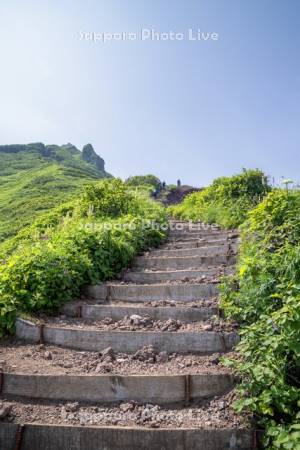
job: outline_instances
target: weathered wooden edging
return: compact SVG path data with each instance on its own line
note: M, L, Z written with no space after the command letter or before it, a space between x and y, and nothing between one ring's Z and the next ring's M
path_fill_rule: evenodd
M30 398L65 401L98 402L108 403L133 400L144 403L167 404L179 403L202 398L207 398L228 392L234 385L234 376L228 373L212 374L178 375L49 375L27 374L3 373L2 394Z
M194 249L206 247L214 247L217 245L221 247L227 246L228 244L237 242L237 239L215 239L211 241L208 241L205 239L190 238L192 239L187 239L175 241L168 241L156 249L151 250L150 253L155 253L156 251L163 250L189 249Z
M238 236L237 233L234 233L230 231L224 231L200 230L202 231L194 230L190 230L186 229L186 230L175 231L171 231L169 234L169 239L176 238L183 238L187 237L200 238L198 239L205 238L209 237L208 238L212 239L217 237L218 238L234 238Z
M91 285L86 287L84 290L84 294L95 299L104 301L109 300L117 300L131 302L168 300L181 301L191 301L210 298L216 296L218 293L218 286L214 283L186 284L124 284L104 283L106 284Z
M179 257L202 256L206 256L225 255L229 252L237 253L238 245L237 243L232 244L228 243L222 245L214 246L205 246L192 248L188 248L176 249L177 248L169 249L165 249L153 250L148 256L156 257L160 256L165 257Z
M188 353L205 354L229 351L238 341L238 335L235 333L219 332L166 332L148 331L144 332L140 331L101 331L88 329L63 328L51 326L38 325L26 320L18 318L16 321L16 336L20 339L34 343L41 342L76 349L90 351L99 351L107 347L112 347L116 352L133 353L147 345L153 345L154 348L160 351L166 351L169 353L179 353L184 354Z
M155 450L250 450L254 449L255 435L254 430L242 429L164 429L117 427L89 427L54 425L25 424L19 437L21 443L18 449L27 450L132 450L150 449ZM21 426L17 424L1 423L0 428L0 450L16 450L16 439Z
M230 243L236 243L237 239L215 239L211 240L203 239L200 240L196 238L191 238L190 240L176 241L168 241L164 244L160 246L160 249L184 249L182 248L190 249L194 248L193 249L205 247L218 246L224 246L229 244ZM151 253L157 251L155 250L151 250Z
M135 267L144 268L153 268L161 270L170 270L175 269L175 270L195 268L211 266L228 265L232 265L236 263L236 256L228 256L222 255L220 256L202 256L180 257L148 257L142 256L135 258L134 263Z
M130 316L134 314L142 316L148 315L152 320L164 320L173 319L188 322L194 322L209 319L211 316L220 314L217 306L211 307L198 307L198 308L171 306L158 307L144 306L120 306L119 304L115 305L103 305L81 304L77 302L71 302L63 306L62 313L72 317L81 317L87 319L101 320L109 317L113 320L117 321L122 319L126 316Z
M145 271L141 270L133 271L129 271L125 272L124 276L124 280L135 283L153 283L153 284L162 282L171 281L178 281L187 278L191 280L196 278L200 278L204 276L214 276L219 274L220 269L216 267L214 268L202 268L192 270L187 269L163 271L162 270L154 271ZM233 268L229 266L224 268L224 273L231 273Z

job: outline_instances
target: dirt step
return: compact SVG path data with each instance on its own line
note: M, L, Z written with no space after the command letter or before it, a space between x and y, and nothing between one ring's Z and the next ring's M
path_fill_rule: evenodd
M214 246L220 246L227 245L230 243L237 243L237 239L215 239L211 240L205 239L192 239L189 241L183 241L173 242L175 241L167 242L159 247L163 250L168 249L176 249L187 248L185 249L192 248L198 248Z
M2 395L6 396L10 395L35 399L41 399L63 401L115 403L121 401L135 401L140 403L173 404L221 395L229 391L234 385L234 376L228 373L218 374L174 375L92 375L48 375L13 373L5 373L1 376L3 380Z
M195 248L185 249L176 249L154 250L145 255L153 257L163 256L170 257L175 257L198 256L208 256L221 255L236 254L238 248L238 244L227 244L225 245L211 246Z
M215 234L211 235L209 234L205 235L197 233L178 233L176 234L170 234L168 237L167 242L170 243L174 243L181 242L179 243L194 242L202 242L207 241L205 242L210 242L218 240L228 240L232 241L233 240L238 239L239 236L234 234Z
M154 257L152 258L143 256L135 258L134 262L134 266L138 268L150 268L160 270L175 270L199 268L201 266L205 267L209 266L228 265L232 265L236 263L236 256L228 256L222 255L220 256L211 256L179 257Z
M0 367L2 372L14 373L48 375L97 375L101 374L118 375L196 375L223 374L230 373L229 369L221 365L221 353L203 356L191 354L184 355L156 351L152 346L145 346L133 354L117 353L110 348L104 348L99 351L83 351L73 350L46 344L30 344L11 339L2 342L0 347L1 357ZM235 358L235 353L228 353L228 357Z
M217 231L205 230L197 231L185 230L183 231L170 231L169 236L168 234L168 239L177 238L183 238L188 237L199 238L199 239L207 237L212 238L235 238L239 236L236 232L228 231Z
M62 312L68 316L73 317L81 317L87 319L101 319L110 318L115 321L121 320L126 316L138 315L143 316L147 315L153 320L167 320L170 318L187 322L193 322L205 320L219 313L218 307L207 307L203 306L199 307L195 304L194 307L184 307L170 306L154 307L156 306L122 306L118 303L109 305L100 305L86 304L82 302L73 302L65 305Z
M200 333L207 331L229 332L237 330L237 323L226 321L219 317L215 316L205 321L195 321L191 322L181 321L177 319L169 318L166 320L153 320L150 316L146 315L142 316L138 315L125 315L120 320L116 321L109 317L102 319L97 319L94 317L88 319L80 317L68 317L64 315L54 317L41 314L42 315L33 317L33 322L39 325L43 324L49 326L53 326L62 328L86 330L107 331L105 332L114 331L121 332L125 331L136 332L191 332Z
M216 283L182 284L152 284L148 285L144 284L119 284L107 283L105 284L91 285L86 287L84 290L85 295L100 301L113 300L119 300L136 302L145 301L167 300L190 301L214 297L218 294L218 288Z
M187 229L190 230L201 230L214 232L219 231L223 231L223 230L219 225L215 224L209 224L202 222L198 221L192 222L194 221L184 221L170 220L169 222L169 226L170 230L175 231L179 231Z
M232 272L232 268L224 266L225 267L218 267L206 268L191 270L170 270L160 271L162 270L154 271L129 271L125 272L124 276L124 280L129 282L150 284L151 283L162 283L166 281L180 281L178 280L192 281L196 279L200 279L204 277L212 277L221 276Z
M112 347L115 352L134 353L141 348L148 345L152 345L156 351L165 351L169 353L179 353L184 354L188 353L205 354L220 352L225 352L231 350L238 341L238 335L234 332L227 332L207 331L209 332L181 331L172 332L166 331L101 331L85 325L81 328L60 326L42 325L18 318L16 322L16 338L30 342L37 343L42 342L50 344L59 345L68 348L83 350L99 351L106 347Z
M209 236L201 238L196 236L187 234L182 237L175 237L169 236L167 241L162 245L170 244L168 245L179 244L189 244L193 246L198 243L206 242L206 244L209 244L210 242L214 242L221 239L218 237L212 236L214 237L209 238ZM232 241L233 239L227 237L223 237L221 241Z
M161 406L154 403L142 403L133 401L114 404L94 402L92 404L84 402L61 402L35 399L29 400L15 396L1 396L0 402L4 402L7 407L11 406L11 410L7 412L7 419L18 423L22 422L49 423L64 425L89 425L106 426L118 425L124 427L130 426L135 428L152 427L163 429L176 427L183 428L202 428L206 427L214 429L249 426L246 417L241 415L237 416L233 409L232 405L235 399L235 392L231 391L223 395L207 399L201 399L196 401L188 400L188 389L187 391L187 407L177 404L166 406Z

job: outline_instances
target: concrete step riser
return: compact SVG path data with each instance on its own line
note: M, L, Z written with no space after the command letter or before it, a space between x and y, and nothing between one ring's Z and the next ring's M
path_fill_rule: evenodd
M157 285L115 285L111 286L100 284L102 285L92 285L85 288L84 293L89 297L99 300L105 301L110 300L133 301L139 302L142 301L172 300L177 301L190 301L214 297L219 293L216 284L202 284L198 284L164 285L165 284Z
M174 238L170 237L166 243L173 244L178 244L192 243L201 242L199 243L206 242L210 242L218 240L221 240L218 238L214 238L210 240L205 239L203 238L199 238L191 236L185 236L187 237ZM228 238L228 241L232 241L231 239L229 240Z
M101 320L109 317L116 321L123 319L126 316L130 316L136 314L142 316L148 315L153 320L166 320L170 319L180 320L184 322L193 322L206 320L215 315L219 312L217 307L204 307L198 308L172 307L168 306L162 307L151 307L147 306L143 307L125 306L115 305L117 306L99 305L83 305L80 307L75 304L67 304L63 309L63 313L70 317L80 317L93 320Z
M168 242L160 247L163 250L168 249L172 250L179 249L193 249L205 247L216 246L221 246L228 245L231 241L233 244L237 243L237 239L231 240L224 239L212 240L203 240L203 241L196 239L193 240L185 242L184 241L174 242Z
M170 225L169 229L171 232L190 231L201 231L213 233L218 232L226 231L230 232L232 231L222 229L219 226L206 224L198 222L192 223L193 222L187 223L183 223L178 222L174 223L170 223Z
M229 245L205 247L188 249L179 249L155 250L150 252L149 256L154 257L164 256L165 257L176 257L199 256L209 256L222 255L226 255L230 252L236 253L238 248L237 244L236 244L229 246Z
M191 280L205 276L215 276L220 273L219 268L211 269L205 269L200 270L186 270L158 272L129 272L124 275L124 280L129 282L150 284L151 283L159 283L167 281L177 281L182 280L188 278ZM231 273L232 269L229 267L224 269L225 273Z
M168 429L154 430L150 428L95 427L60 426L48 425L26 424L22 439L22 450L139 450L145 449L158 450L249 450L253 449L254 435L251 430L241 429ZM1 449L12 450L16 448L15 444L18 430L18 424L2 423L0 429L0 435Z
M25 320L17 319L16 324L16 334L17 338L30 342L37 343L41 341L41 333L43 337L43 342L54 345L58 345L68 348L89 351L100 351L107 347L112 347L116 352L133 353L147 345L152 345L158 351L164 351L171 353L188 354L186 353L207 354L229 351L239 341L237 333L205 332L201 333L191 332L152 332L102 331L83 329L60 328L44 326L41 331L41 327Z
M134 400L143 403L153 403L162 405L186 402L187 382L190 386L189 401L223 394L229 391L234 385L234 377L229 374L190 375L189 379L184 375L136 375L130 376L108 375L88 375L84 376L58 375L31 375L3 373L4 380L2 394L37 399L43 399L59 401L66 401L111 403Z
M231 265L236 263L236 256L213 256L209 257L199 257L169 258L165 258L161 257L155 258L139 257L135 259L134 267L141 269L146 268L150 269L163 270L181 270L194 268L198 268L202 266L217 266L223 264L227 265Z
M238 234L224 231L218 231L214 232L208 231L202 230L204 231L172 231L169 233L168 238L179 238L186 237L195 238L199 238L199 239L208 237L211 239L218 239L231 237L235 236L235 238Z

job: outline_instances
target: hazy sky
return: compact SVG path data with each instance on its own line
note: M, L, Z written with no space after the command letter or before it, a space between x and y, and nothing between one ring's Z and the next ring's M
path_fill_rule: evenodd
M154 173L168 182L175 182L179 177L184 184L205 185L217 176L236 173L243 167L260 167L277 178L283 175L300 182L300 25L300 0L183 0L179 1L147 0L0 0L0 144L41 142L60 144L70 142L80 148L89 141L106 162L106 168L114 175L124 177L135 174ZM136 33L136 40L89 41L83 38L81 32ZM184 40L157 41L140 37L141 29L153 29L158 32L182 32ZM192 41L186 36L190 28L195 31L218 33L218 40Z

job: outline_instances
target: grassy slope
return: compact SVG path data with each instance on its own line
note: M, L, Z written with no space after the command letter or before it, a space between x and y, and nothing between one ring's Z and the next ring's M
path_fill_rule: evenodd
M106 172L97 169L94 165L83 160L81 152L71 145L61 147L55 146L46 147L48 151L46 156L33 146L27 146L24 150L16 152L4 152L0 145L0 242L12 236L23 227L28 225L41 214L75 196L84 183L107 176Z

